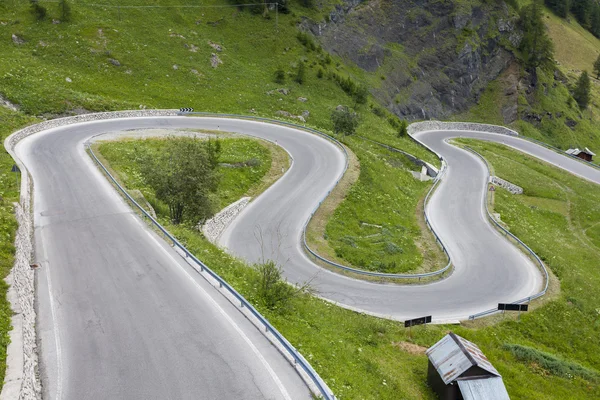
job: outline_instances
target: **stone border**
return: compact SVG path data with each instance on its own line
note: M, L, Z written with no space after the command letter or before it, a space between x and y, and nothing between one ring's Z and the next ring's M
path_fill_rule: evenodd
M250 197L243 197L224 208L216 214L210 219L205 222L201 229L205 237L214 244L217 244L218 239L227 227L246 206L247 206L251 199Z
M503 179L496 176L490 176L489 181L493 185L501 187L507 190L512 194L523 194L523 188L522 188Z
M518 132L502 126L477 123L453 122L427 121L414 123L409 125L408 132L411 137L420 132L442 130L449 131L473 131L494 133L512 136L519 136Z
M107 112L81 115L51 120L28 126L12 134L5 139L4 146L21 171L20 203L15 205L15 211L18 227L15 239L15 262L11 271L6 280L9 285L8 296L13 314L11 321L13 328L9 333L11 342L7 349L7 368L0 400L37 400L41 398L41 385L38 373L38 362L36 328L34 272L30 265L33 248L33 225L31 205L31 182L28 170L14 152L14 148L19 141L31 135L44 130L77 123L119 118L163 116L174 116L179 114L176 110L133 110L129 111Z

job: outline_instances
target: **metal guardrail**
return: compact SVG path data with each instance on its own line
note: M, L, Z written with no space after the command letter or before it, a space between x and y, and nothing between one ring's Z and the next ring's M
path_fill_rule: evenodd
M334 262L323 257L310 248L306 239L306 231L307 227L324 200L329 196L331 192L338 184L344 175L348 168L348 153L343 144L337 139L316 129L289 122L262 117L238 115L236 114L223 114L203 112L185 112L178 114L185 115L196 115L220 117L252 120L286 126L306 131L322 137L336 144L343 152L345 156L345 165L343 171L324 197L320 200L318 205L312 211L303 227L302 234L302 244L306 250L317 259L331 266L353 273L366 276L385 278L408 279L419 279L439 275L449 270L452 264L445 246L439 237L432 228L427 215L425 206L429 198L433 191L437 186L444 170L444 164L442 158L442 167L427 195L424 204L424 214L426 223L428 227L434 235L437 241L448 258L448 263L445 267L438 270L427 273L415 274L398 274L367 271L350 267ZM408 154L414 158L417 158L407 153L400 150L398 151L404 154Z
M132 204L133 204L173 243L173 246L179 248L187 256L200 266L201 272L206 272L231 294L239 301L241 308L246 307L259 322L264 325L266 331L271 333L275 338L285 349L293 359L295 364L299 364L319 390L324 399L329 400L335 400L336 398L334 394L326 389L326 386L318 374L306 360L284 336L274 327L239 293L222 278L208 267L191 253L138 203L133 198L118 182L108 170L100 161L92 150L91 146L87 142L87 148L95 161Z
M510 303L511 304L519 304L533 300L542 296L547 292L549 281L549 275L545 265L536 253L517 237L501 225L491 214L488 207L488 202L489 192L486 188L485 203L485 208L488 219L500 230L506 235L510 236L513 239L527 251L538 263L545 276L545 285L543 290L536 294ZM498 308L494 308L478 313L469 316L468 320L473 320L480 317L498 312ZM473 149L465 145L466 149L480 158L485 164L488 171L488 181L490 176L490 166L486 159L479 153Z
M546 143L542 142L538 140L521 135L518 136L518 137L534 143L565 156L572 158L584 164L596 169L600 169L600 165L595 164L570 154L566 153L565 151Z

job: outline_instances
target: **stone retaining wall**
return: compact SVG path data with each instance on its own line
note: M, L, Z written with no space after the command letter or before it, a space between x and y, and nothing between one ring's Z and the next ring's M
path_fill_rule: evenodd
M490 176L490 181L493 185L501 187L509 191L510 193L515 194L522 194L524 189L507 181L496 176Z
M408 128L408 132L411 136L420 132L440 130L475 131L502 134L513 136L518 136L519 134L515 131L502 126L476 123L456 122L426 121L411 124Z
M33 217L30 209L31 199L29 174L26 168L14 153L14 148L19 141L28 136L41 131L66 125L99 120L130 117L173 116L177 115L177 110L135 110L133 111L107 112L81 115L45 121L22 129L7 137L4 143L6 149L13 158L21 171L21 183L20 204L16 204L15 208L16 218L19 225L15 240L15 264L6 280L10 286L8 295L13 313L12 321L13 329L10 333L11 342L7 351L7 369L3 388L0 396L0 400L37 400L41 398L41 385L39 380L38 365L37 343L35 326L36 314L34 306L35 289L34 284L34 271L29 267L32 254Z
M249 202L251 198L249 197L244 197L239 200L229 205L209 219L202 227L202 232L208 240L215 244L222 233L229 224L245 207Z

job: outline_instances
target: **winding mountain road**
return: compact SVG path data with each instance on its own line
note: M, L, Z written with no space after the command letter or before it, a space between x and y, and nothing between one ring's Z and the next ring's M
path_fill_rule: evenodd
M543 284L542 276L533 263L491 226L484 213L483 203L487 174L485 166L476 156L445 143L448 138L459 136L502 142L600 184L600 171L518 138L480 132L425 132L416 136L448 160L448 171L427 207L433 226L446 245L456 269L448 279L421 286L402 286L372 283L341 276L316 266L303 252L300 240L302 227L312 211L343 171L345 159L339 148L323 138L292 128L251 121L219 118L151 117L110 120L66 126L39 133L20 141L15 150L31 173L35 187L34 199L36 258L41 265L37 276L42 372L46 398L58 399L237 398L307 398L309 392L292 367L240 313L139 220L98 171L84 151L83 143L98 133L149 128L198 128L237 132L275 141L289 152L293 160L291 170L247 207L223 233L219 242L232 253L251 262L271 257L284 265L285 276L294 283L309 281L321 296L345 307L390 318L403 319L431 314L435 320L463 319L471 314L536 293Z

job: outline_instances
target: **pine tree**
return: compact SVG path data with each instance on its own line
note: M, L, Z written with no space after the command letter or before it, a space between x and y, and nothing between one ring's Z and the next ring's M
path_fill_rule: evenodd
M587 71L583 71L579 79L575 88L573 96L582 110L586 109L589 103L591 86L590 79L588 75Z
M545 25L543 21L543 11L542 0L534 0L533 3L521 9L520 18L520 24L523 29L524 35L520 46L521 56L525 65L531 72L535 74L535 69L553 57L553 46L551 40L547 34Z
M594 64L594 72L597 76L597 79L600 79L600 54Z

